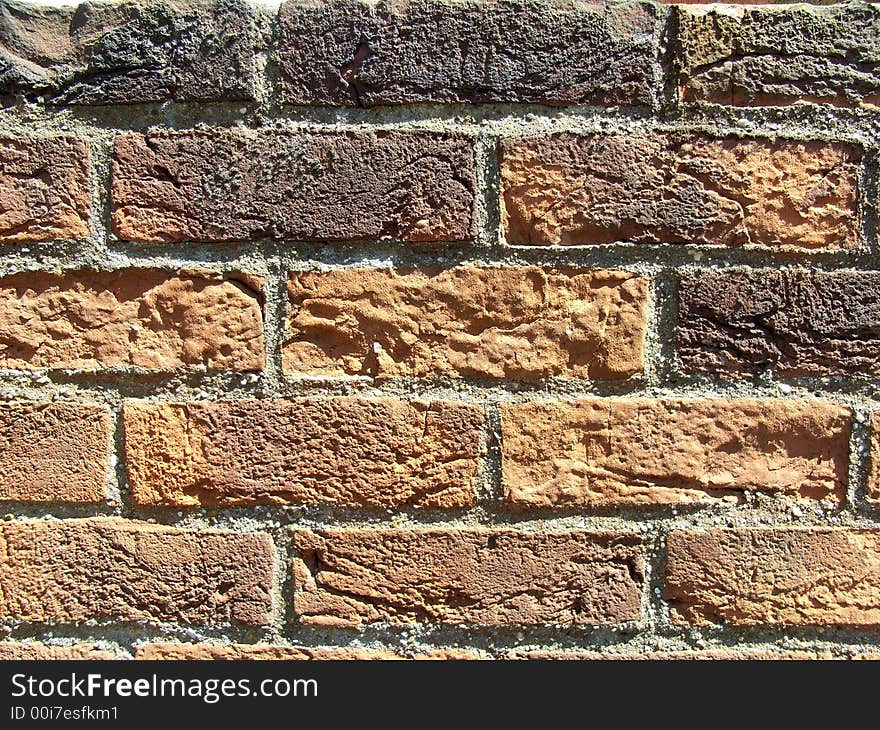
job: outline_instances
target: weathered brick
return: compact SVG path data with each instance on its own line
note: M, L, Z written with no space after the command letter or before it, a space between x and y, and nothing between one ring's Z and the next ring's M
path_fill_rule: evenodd
M648 280L628 272L521 267L481 268L464 266L451 269L339 270L293 274L288 286L291 308L283 354L285 372L329 376L349 375L494 378L531 381L548 377L607 379L625 378L643 370Z
M670 603L673 620L701 624L720 622L736 625L835 625L880 626L880 530L810 528L770 528L716 529L705 531L673 531L667 538L666 584L663 596Z
M0 642L0 661L19 660L35 661L60 660L111 660L116 658L113 652L100 649L94 645L82 643L73 645L61 646L48 645L32 641L20 642Z
M36 242L82 238L89 235L90 196L89 187L89 148L85 141L68 137L48 137L44 138L0 138L0 242ZM0 15L0 33L2 33L2 15Z
M842 502L846 491L851 414L848 408L831 404L778 400L681 399L674 400L600 398L569 402L507 404L502 406L503 480L505 500L524 507L683 503L735 499L750 491L777 493L810 500L827 498Z
M0 522L0 619L7 621L72 622L91 620L172 621L190 624L220 624L232 622L261 626L269 622L275 548L267 535L216 530L190 531L118 519L98 518L55 521L44 520Z
M279 18L279 62L284 100L290 104L373 105L430 102L539 102L553 104L651 104L654 81L652 67L658 54L657 12L650 3L568 3L557 0L466 1L451 3L440 0L414 0L408 3L331 0L327 2L293 0L283 4Z
M299 622L327 626L348 626L374 622L490 625L612 624L640 619L643 576L643 553L639 536L628 533L593 533L581 531L529 533L505 529L435 529L407 530L301 530L294 533L294 614Z
M105 499L109 467L110 445L110 414L106 407L57 402L0 404L0 499L7 500L77 502L97 502Z
M301 133L215 130L121 135L116 140L112 171L113 228L120 238L149 242L255 240L265 238L316 241L330 240L395 239L416 242L471 239L474 235L475 164L472 142L462 135L424 132L375 131Z
M233 644L221 645L205 643L197 644L173 643L153 643L139 645L135 652L135 659L144 660L400 660L409 658L431 660L470 660L484 658L482 654L476 651L460 649L438 649L416 653L413 657L385 650L344 647L315 648L311 647L295 647L275 645L251 645Z
M740 106L759 105L783 105L804 101L845 106L876 105L880 99L880 71L875 67L880 45L880 8L870 3L848 3L830 7L718 8L676 8L676 42L680 89L683 100Z
M876 411L871 414L870 427L870 440L869 455L870 465L867 484L866 495L869 500L876 501L880 501L880 411Z
M482 410L476 405L448 402L405 402L390 398L369 399L343 397L288 400L261 400L179 403L126 403L124 409L126 457L132 496L139 504L162 505L330 504L378 506L465 507L473 504L480 449Z
M65 273L27 272L0 278L0 368L90 369L130 365L152 370L172 370L203 366L211 370L259 370L265 365L259 279L245 275L235 278L205 271L166 272L155 270L127 269L113 272L73 271Z
M639 243L684 243L733 246L757 245L781 249L853 249L859 245L858 180L859 149L844 144L780 140L748 140L681 133L650 133L581 136L565 133L543 137L507 140L501 144L502 217L508 243L516 245L583 245L627 241Z
M775 374L789 376L858 373L877 374L880 370L877 354L880 344L880 301L875 294L880 284L880 273L871 271L770 270L729 270L703 271L682 276L678 288L678 315L676 339L680 361L685 371L744 376L772 369Z
M254 49L256 30L252 11L244 0L185 0L130 2L84 2L75 7L51 7L44 4L3 0L0 4L0 96L21 95L30 98L40 98L56 104L120 104L167 101L200 101L253 99Z

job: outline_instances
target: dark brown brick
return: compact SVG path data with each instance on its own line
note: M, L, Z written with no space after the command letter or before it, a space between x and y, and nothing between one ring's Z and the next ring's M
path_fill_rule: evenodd
M701 271L683 276L679 283L677 344L682 366L686 371L743 375L758 373L770 368L779 375L815 375L857 373L875 374L880 372L880 301L876 293L880 284L880 273L864 271L752 270Z
M202 101L251 99L254 95L254 48L256 33L253 12L245 0L145 0L141 2L84 2L74 7L51 7L46 4L4 0L0 5L0 95L20 95L57 104L121 104L167 101Z
M559 0L464 1L416 0L407 3L342 0L319 1L297 0L283 4L279 18L279 60L284 100L291 104L370 105L430 102L535 102L554 104L651 104L654 81L652 66L657 56L657 12L649 3L569 3Z
M112 197L114 230L121 238L149 242L254 240L264 238L312 241L395 239L417 242L470 239L475 234L474 211L475 170L472 143L465 137L454 135L384 131L297 134L265 131L214 131L129 134L117 137L113 165Z

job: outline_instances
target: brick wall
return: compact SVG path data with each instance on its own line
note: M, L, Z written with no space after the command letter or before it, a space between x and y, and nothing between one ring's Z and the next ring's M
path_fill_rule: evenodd
M877 235L880 7L873 4L724 6L512 0L415 0L409 3L287 0L277 8L234 0L51 7L2 0L0 7L0 541L0 657L267 658L871 658L880 650L880 389L880 250Z

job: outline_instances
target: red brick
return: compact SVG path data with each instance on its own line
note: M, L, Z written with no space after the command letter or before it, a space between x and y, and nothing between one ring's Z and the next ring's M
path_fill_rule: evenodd
M880 626L880 530L856 529L767 527L700 531L674 531L667 538L666 584L663 596L670 604L675 622L702 624L721 622L733 625L774 626Z
M508 529L457 529L435 528L402 530L345 530L297 531L294 537L294 614L300 623L324 626L351 626L373 622L490 625L600 625L639 620L643 576L643 554L640 537L630 533L550 532L520 532Z
M141 505L337 504L374 506L465 507L473 504L481 440L482 410L474 405L450 402L407 402L389 398L338 398L285 399L183 403L125 403L124 412L126 457L132 496Z
M274 564L274 547L268 535L217 530L190 531L113 518L92 519L15 521L0 523L0 620L9 621L66 623L90 620L161 621L212 625L233 622L260 626L269 623Z
M105 499L109 470L110 442L110 419L107 407L57 402L53 403L17 403L0 405L0 499L45 502L98 502Z
M68 137L0 139L0 242L39 242L83 238L89 235L90 198L89 183L89 148L85 141Z

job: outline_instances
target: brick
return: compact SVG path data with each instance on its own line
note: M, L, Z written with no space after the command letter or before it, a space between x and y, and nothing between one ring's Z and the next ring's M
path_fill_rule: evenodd
M389 660L402 658L392 652L361 649L345 647L327 648L294 647L274 645L252 645L234 644L222 645L203 643L197 644L175 643L148 643L136 647L134 658L140 660L164 661L197 660Z
M411 657L385 650L363 649L352 647L330 647L326 648L296 647L273 645L251 645L235 644L221 645L205 643L197 644L173 643L152 643L139 645L135 652L135 659L144 660L355 660L399 660L411 658L423 660L470 660L484 658L482 654L471 650L445 649L437 649L418 653Z
M743 493L757 491L808 500L828 499L841 503L846 494L851 409L831 404L778 400L681 399L677 400L597 398L570 402L504 404L501 409L504 500L523 507L597 506L707 502L742 499Z
M461 135L424 132L371 131L302 133L211 130L120 135L116 140L112 169L112 216L114 231L120 238L148 242L260 240L265 238L310 241L339 241L393 239L415 242L467 240L474 236L475 165L472 141Z
M0 661L21 660L33 661L84 660L112 660L116 658L113 652L100 649L94 645L82 643L73 645L63 646L48 645L31 641L15 642L0 642Z
M857 148L837 143L778 140L748 140L681 133L647 133L581 136L566 133L549 136L502 141L500 152L503 224L509 245L588 245L625 241L647 244L683 243L729 246L753 245L782 249L853 249L859 245L858 166L861 154Z
M0 405L0 479L0 499L45 502L99 502L106 498L106 488L109 472L110 442L110 419L107 407L58 402L54 403L17 403Z
M190 531L112 518L0 522L0 620L9 621L66 623L94 620L151 621L217 625L232 622L258 626L269 623L273 580L274 549L269 535L216 530Z
M278 52L283 98L288 104L367 105L437 102L537 102L551 104L651 104L654 79L652 67L658 54L657 11L649 3L569 3L558 0L463 1L415 0L410 3L296 0L284 3L280 12Z
M820 651L816 652L779 650L747 649L732 647L728 649L715 649L695 651L676 651L633 653L577 651L525 651L517 650L510 653L508 658L516 660L585 661L609 660L616 661L757 661L790 660L802 661L809 660L830 660L834 658L830 652Z
M667 539L666 583L664 593L675 622L701 624L720 622L733 625L826 626L880 626L880 530L810 528L771 528L717 529L701 532L673 531Z
M155 270L125 269L113 272L71 271L66 273L26 272L0 278L0 368L96 369L123 365L165 371L205 366L208 370L261 370L264 364L264 353L260 279L242 274L235 278L206 271L182 271L172 273Z
M90 198L89 185L89 147L85 141L68 137L49 137L45 138L1 138L0 146L0 242L40 242L83 238L89 235ZM0 7L0 32L2 32L2 7Z
M880 305L875 294L880 284L880 273L871 271L768 270L726 270L702 271L682 276L678 286L676 339L681 366L685 371L740 376L760 373L768 369L781 376L880 373L877 349L880 344Z
M124 410L126 460L132 497L138 504L175 506L273 504L329 504L378 507L405 506L452 508L473 505L481 443L482 410L476 405L448 402L405 402L390 398L333 397L290 400L260 400L178 403L125 403Z
M605 379L626 378L643 370L648 280L628 272L520 267L484 268L466 267L386 270L350 269L293 274L288 287L291 309L283 352L284 372L326 376L348 375L493 378L529 381L550 377Z
M57 104L126 104L147 102L245 100L254 98L254 48L256 32L253 14L245 0L185 0L130 2L83 2L77 6L59 7L5 0L0 5L0 97L16 95Z
M643 580L643 553L639 536L629 533L593 533L581 531L528 533L505 529L434 529L408 530L301 530L294 533L294 582L293 611L298 622L323 626L352 626L375 622L487 625L602 625L638 620L641 615L641 595Z
M727 8L679 8L674 11L677 30L675 45L682 100L739 106L786 105L801 101L842 106L876 105L880 99L880 72L875 66L880 47L880 8L868 3L851 3L829 7Z
M866 489L866 497L872 501L880 501L880 411L876 411L871 414L870 423L869 471Z

